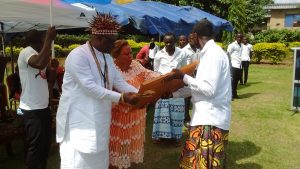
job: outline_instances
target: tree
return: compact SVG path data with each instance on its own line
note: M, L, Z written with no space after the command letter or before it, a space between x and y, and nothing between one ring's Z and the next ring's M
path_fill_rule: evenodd
M265 20L265 16L267 13L267 12L264 8L264 6L268 5L272 3L272 0L247 0L246 7L246 12L245 10L246 16L247 30L246 30L247 32L252 31L253 27L257 25L261 25L261 23Z
M229 20L232 24L234 27L234 32L236 32L245 33L246 27L247 26L246 19L246 15L245 11L246 7L246 1L244 0L231 0L231 3L228 11L228 15L227 20ZM224 32L223 36L223 40L226 44L230 43L233 39L233 33L231 32Z

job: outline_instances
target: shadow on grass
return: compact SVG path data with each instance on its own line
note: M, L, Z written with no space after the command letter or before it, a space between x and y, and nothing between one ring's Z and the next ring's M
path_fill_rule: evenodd
M248 158L252 156L256 155L261 151L261 147L256 146L253 142L248 141L240 142L232 142L230 140L227 149L227 156L226 154L227 159L226 164L227 162L227 168L238 169L262 169L262 166L258 164L250 162L240 164L239 165L237 161Z
M249 82L245 85L241 85L240 82L238 85L238 89L241 89L249 87L253 85L255 85L263 82Z
M247 93L239 95L240 99L250 98L251 97L255 95L259 94L261 93Z

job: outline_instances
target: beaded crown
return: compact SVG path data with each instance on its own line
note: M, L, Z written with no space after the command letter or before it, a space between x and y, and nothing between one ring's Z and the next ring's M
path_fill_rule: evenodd
M116 20L114 16L113 16L109 13L98 13L97 11L96 17L95 15L90 23L89 21L90 26L90 30L92 34L101 35L116 35L121 26L120 25Z

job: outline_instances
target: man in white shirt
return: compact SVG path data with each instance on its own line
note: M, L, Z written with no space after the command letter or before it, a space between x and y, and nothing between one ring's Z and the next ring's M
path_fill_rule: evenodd
M228 137L231 115L231 87L230 66L228 58L226 54L221 47L216 44L212 38L214 33L212 23L205 19L204 19L195 25L194 29L197 47L198 45L201 50L199 56L201 61L198 67L197 73L195 78L185 74L178 70L173 70L174 74L166 79L183 79L183 82L188 86L173 93L173 97L192 96L193 108L193 112L189 130L189 136L181 154L180 163L179 168L213 168L225 168L225 152L228 141Z
M50 54L51 44L56 36L56 31L54 27L49 27L44 42L42 33L35 30L28 31L25 38L28 46L21 51L18 58L19 73L22 90L20 100L20 108L23 114L25 137L26 153L25 157L26 168L31 169L45 169L51 142L51 114L49 108L49 95L47 78L46 73L46 68L50 60ZM51 74L56 71L53 66L50 71ZM54 81L48 77L48 81Z
M149 61L151 66L151 70L153 70L153 66L154 58L156 54L159 50L159 48L155 43L155 39L153 38L151 38L151 43L149 45Z
M228 47L227 51L228 55L230 58L232 69L231 67L232 79L232 99L237 98L239 98L237 94L237 89L238 81L240 80L242 71L242 43L241 43L243 36L241 33L237 33L236 36L236 41L230 44Z
M109 137L111 117L111 111L112 103L124 102L131 104L135 104L139 98L139 95L131 92L137 92L137 89L125 82L115 65L112 58L109 53L114 44L119 26L114 17L109 14L97 13L90 24L91 38L87 43L78 47L71 51L66 60L65 65L65 71L62 88L62 93L56 117L57 125L56 135L57 141L60 145L61 169L108 169L109 165ZM114 88L116 91L111 90Z
M240 81L241 84L244 85L242 84L246 85L248 78L248 72L249 68L250 60L252 56L252 53L253 49L251 44L247 42L249 41L248 40L246 36L244 36L242 41L243 45L242 56L242 71ZM243 77L244 74L244 79Z
M196 47L194 39L194 34L192 33L190 33L188 38L188 42L189 42L182 50L182 52L187 61L187 64L189 64L193 62L194 61L199 60L199 58L197 58L197 54L200 50ZM191 120L189 113L190 101L191 97L187 97L189 98L185 98L185 112L184 124L188 129L190 122L190 118Z
M188 40L186 36L184 35L180 35L178 38L178 46L181 50L182 49L188 44Z
M182 128L184 117L184 98L172 98L170 99L161 99L157 101L155 108L154 121L152 134L152 138L154 143L159 143L164 140L161 138L170 139L176 139L176 145L179 146L180 144L180 139L182 135ZM165 47L157 53L154 59L154 71L164 74L168 73L174 69L178 69L185 65L186 65L186 58L183 57L181 49L175 47L176 40L175 39L175 35L171 33L166 33L164 39Z

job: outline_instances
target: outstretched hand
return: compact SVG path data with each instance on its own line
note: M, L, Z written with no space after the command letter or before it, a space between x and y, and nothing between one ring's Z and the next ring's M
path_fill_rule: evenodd
M176 79L183 79L184 75L184 73L177 69L173 69L169 75L164 78L164 81L170 81Z
M138 101L140 96L139 95L139 94L131 92L127 93L125 93L123 94L124 102L132 105L136 104Z

